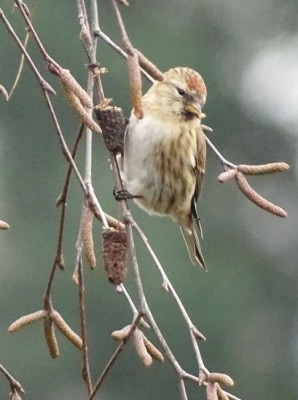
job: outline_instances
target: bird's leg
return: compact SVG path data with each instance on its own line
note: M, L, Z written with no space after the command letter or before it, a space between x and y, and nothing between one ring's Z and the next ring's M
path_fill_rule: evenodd
M126 190L127 189L121 189L117 190L116 186L113 190L113 194L116 201L141 198L143 196L137 195L133 195Z

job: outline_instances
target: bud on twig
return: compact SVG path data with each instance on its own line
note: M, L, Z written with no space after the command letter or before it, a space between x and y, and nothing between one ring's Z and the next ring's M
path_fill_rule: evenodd
M203 370L201 368L199 371L198 378L198 383L200 387L206 380L207 376Z
M2 220L0 220L0 230L8 230L10 227L8 223Z
M128 251L128 246L126 234L125 230L118 230L111 228L103 230L103 237L102 250L104 266L108 276L109 281L114 285L118 285L123 282L125 278L127 273Z
M90 209L89 207L85 206L83 206L82 214L81 229L81 235L83 247L83 250L87 261L90 268L93 269L96 267L96 259L94 251L94 246L92 229L93 223L94 214Z
M25 3L23 0L21 3L21 7L25 13L28 18L32 17L31 16L31 13L29 8Z
M0 85L0 94L1 92L4 96L7 102L9 100L9 96L7 91L3 85Z
M192 326L191 330L194 336L199 340L201 340L206 341L206 337L194 326Z
M109 106L101 107L99 104L94 110L98 121L102 129L102 132L105 144L108 150L114 153L123 153L124 135L125 134L126 122L122 109L118 107L114 106Z
M214 130L210 127L206 125L202 124L201 123L201 127L204 132L205 134L205 132L212 133L213 131Z
M167 292L169 292L170 291L169 284L167 280L164 280L162 283L162 288Z
M127 62L129 75L130 85L131 97L135 115L139 119L143 119L142 98L142 86L141 73L139 64L138 57L136 50L134 50L132 54L128 54Z
M239 188L246 197L258 206L263 209L269 212L270 213L280 217L286 217L287 215L286 211L284 210L280 207L274 204L267 200L258 193L250 186L245 177L242 173L238 171L235 177L236 182Z
M35 312L21 317L15 321L9 326L8 331L11 332L15 332L24 327L34 322L44 318L46 317L47 313L45 310L40 310Z

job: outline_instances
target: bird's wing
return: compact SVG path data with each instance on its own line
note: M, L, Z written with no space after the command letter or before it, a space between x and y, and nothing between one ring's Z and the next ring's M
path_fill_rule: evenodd
M196 177L196 185L194 193L192 198L191 205L191 213L193 218L196 222L198 226L201 235L203 238L202 227L201 229L200 219L198 215L196 203L199 199L203 183L205 170L206 154L206 144L205 137L203 132L200 127L197 137L197 150L195 158L196 161L194 169L194 173Z
M194 194L194 201L197 201L199 199L203 183L204 176L205 172L206 154L206 143L204 133L200 126L197 135L197 145L195 157L195 164L194 171L196 178L196 186Z

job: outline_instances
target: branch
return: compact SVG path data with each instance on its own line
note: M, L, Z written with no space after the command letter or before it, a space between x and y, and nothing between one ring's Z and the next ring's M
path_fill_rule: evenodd
M22 393L26 393L25 392L21 384L6 370L2 364L0 364L0 370L4 376L5 376L9 383L11 388L12 392L16 392L15 391Z
M251 187L248 182L244 175L261 175L285 171L289 169L289 165L283 162L277 163L272 163L260 165L235 165L232 167L225 165L226 171L220 174L218 177L219 182L223 183L233 179L235 180L238 187L243 194L251 201L259 207L274 215L281 217L287 217L287 212L280 207L269 201L262 196Z
M131 325L128 333L119 345L114 353L106 365L104 369L100 375L94 387L92 392L89 397L89 400L92 400L102 385L107 375L123 350L127 342L128 342L137 326L142 316L143 315L139 312L137 316L134 319Z

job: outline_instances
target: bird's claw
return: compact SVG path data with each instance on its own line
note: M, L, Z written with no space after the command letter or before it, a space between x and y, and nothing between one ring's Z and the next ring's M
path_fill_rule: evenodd
M117 190L116 187L115 187L113 191L113 194L116 201L119 201L131 199L141 198L141 196L137 195L133 195L130 193L125 189L121 189Z

